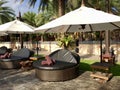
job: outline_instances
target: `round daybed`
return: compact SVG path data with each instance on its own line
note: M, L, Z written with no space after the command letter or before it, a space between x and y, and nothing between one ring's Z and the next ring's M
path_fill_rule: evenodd
M68 51L70 50L61 49L56 51L55 51L49 55L50 57L56 61L55 64L50 66L46 65L41 65L41 62L44 60L38 60L34 62L33 61L33 66L35 69L35 73L36 77L40 79L40 80L47 81L62 81L69 80L75 78L79 75L79 66L80 58L78 54Z
M23 61L28 60L31 55L31 51L30 50L26 48L23 48L19 50L14 52L15 53L11 53L13 54L9 57L11 58L0 59L0 68L3 69L16 69L21 67L20 62ZM33 53L32 52L32 54L33 54Z
M6 46L2 46L1 48L0 46L0 55L2 55L6 53L8 49Z

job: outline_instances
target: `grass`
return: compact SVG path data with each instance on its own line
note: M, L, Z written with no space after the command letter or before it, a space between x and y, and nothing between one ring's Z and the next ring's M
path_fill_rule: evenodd
M80 70L87 71L92 71L91 67L90 67L92 63L97 62L99 61L93 60L81 60L80 63ZM120 62L118 63L115 64L117 65L111 66L110 71L114 76L120 76Z
M43 57L45 56L41 54L39 55L36 54L33 56L38 57Z
M46 58L44 58L45 56L41 54L39 55L35 54L34 57L40 57L41 60Z

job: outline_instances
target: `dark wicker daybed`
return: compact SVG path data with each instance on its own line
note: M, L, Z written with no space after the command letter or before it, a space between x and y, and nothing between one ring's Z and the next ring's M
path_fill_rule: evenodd
M41 62L44 60L40 60L33 62L33 66L35 69L35 73L38 79L39 78L40 80L47 81L62 81L69 80L75 78L79 75L79 66L80 58L78 54L68 51L70 50L61 49L56 51L55 51L49 55L51 58L56 60L56 63L55 64L50 66L42 65L41 66Z
M24 61L30 59L28 58L34 54L33 51L30 50L26 48L23 48L19 50L12 53L13 54L9 57L11 58L0 59L0 68L3 69L14 69L12 68L16 69L21 67L20 62L20 61Z
M1 48L0 46L0 55L2 55L6 53L8 49L6 46L2 46Z

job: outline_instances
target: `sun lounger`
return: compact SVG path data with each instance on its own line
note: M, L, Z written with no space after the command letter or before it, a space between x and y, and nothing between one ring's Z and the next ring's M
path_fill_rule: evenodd
M35 74L37 77L38 78L41 80L46 81L63 81L72 79L78 76L79 74L79 65L80 59L79 55L68 50L62 49L55 51L50 54L49 56L56 61L55 62L53 65L43 65L40 63L44 60L38 60L34 62L33 63L33 67L34 67L36 72L35 73L37 74Z
M31 55L35 53L32 53L32 51L26 48L23 48L19 50L14 52L15 53L11 53L13 54L9 57L11 58L8 58L0 59L0 68L2 69L6 69L19 68L21 67L20 62L23 61L28 60L30 56L33 56Z

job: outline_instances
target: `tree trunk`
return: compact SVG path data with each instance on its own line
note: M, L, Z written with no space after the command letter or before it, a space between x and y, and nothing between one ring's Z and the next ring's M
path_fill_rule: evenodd
M58 10L59 14L58 12L59 16L59 17L65 14L65 0L58 0L58 5L59 3L58 8Z
M106 53L109 53L110 41L110 32L111 31L107 30L105 32L105 41L106 49ZM108 0L106 1L107 9L106 11L109 13L110 11L110 1Z

